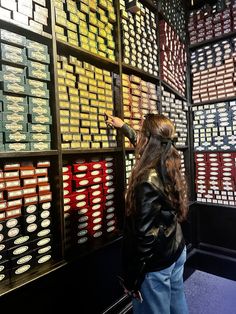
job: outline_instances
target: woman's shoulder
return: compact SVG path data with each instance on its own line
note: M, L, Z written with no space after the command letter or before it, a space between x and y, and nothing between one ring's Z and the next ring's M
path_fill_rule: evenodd
M157 170L153 168L152 168L148 170L145 176L142 181L144 184L145 182L151 184L154 188L159 190L164 191L164 187L160 176Z

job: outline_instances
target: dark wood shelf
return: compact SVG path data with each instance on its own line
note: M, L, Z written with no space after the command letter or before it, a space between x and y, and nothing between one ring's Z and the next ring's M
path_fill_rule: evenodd
M0 159L4 158L8 158L33 157L51 156L55 156L58 155L58 150L50 150L48 151L24 151L18 152L12 151L0 152Z
M65 155L83 154L93 154L110 153L121 152L122 150L123 149L118 147L116 148L109 148L91 149L71 149L65 150L67 149L62 150L62 154Z
M114 234L109 237L103 237L95 239L92 243L84 243L84 245L78 245L77 248L73 247L72 249L67 252L67 258L68 262L74 262L78 261L78 260L98 251L115 243L116 242L121 240L123 236L121 232L118 232L115 236Z
M158 77L135 67L129 65L123 62L122 63L122 69L124 73L129 74L134 74L141 77L142 78L146 80L150 80L155 83L158 83L160 81L159 77Z
M188 146L176 146L177 150L185 150L189 148Z
M232 97L230 97L220 98L212 100L202 102L196 103L192 103L192 106L202 105L209 104L217 103L222 102L236 100L236 95Z
M165 87L171 92L172 92L178 97L182 100L187 101L186 97L178 92L175 88L171 86L166 82L163 80L161 80L161 84Z
M86 50L78 46L71 45L71 44L57 39L57 44L58 52L61 53L72 54L77 57L87 61L87 62L91 62L95 64L97 66L101 65L111 69L117 72L118 72L119 69L118 62L109 59L90 52L89 50Z
M236 31L234 31L229 33L228 33L218 37L214 37L214 38L197 43L189 45L189 49L192 50L198 49L199 48L205 45L212 44L219 41L230 38L236 35Z
M2 287L0 289L0 297L7 294L12 292L40 278L57 270L63 267L67 264L67 262L63 260L62 260L58 262L48 262L44 265L39 265L38 267L34 268L19 279L15 281L10 284L5 286L2 283Z
M201 202L197 201L193 204L207 206L215 207L219 207L231 209L235 209L235 206L231 205L217 204L209 203L205 202Z
M134 152L135 150L135 148L133 147L129 147L125 148L125 151L128 152Z
M2 20L0 17L0 22L1 28L3 28L9 31L14 32L27 37L28 38L32 40L40 41L44 40L51 41L52 39L52 35L48 33L44 32L43 33L39 33L35 31L33 31L31 27L27 26L20 26L10 21Z
M213 150L215 151L208 150L198 151L194 150L194 153L231 153L232 151L232 153L236 152L236 150Z

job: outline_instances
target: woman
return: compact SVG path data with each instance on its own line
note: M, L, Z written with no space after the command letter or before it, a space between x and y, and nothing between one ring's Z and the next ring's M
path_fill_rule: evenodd
M188 312L183 286L183 271L186 258L186 247L179 222L185 219L187 214L187 208L186 185L180 170L181 162L179 154L174 145L175 128L172 122L163 115L155 114L150 114L145 117L138 139L134 131L118 117L107 115L107 125L121 129L123 133L136 147L137 160L130 177L126 198L126 219L124 231L123 254L123 285L127 293L132 296L133 308L133 313L154 314L187 314Z

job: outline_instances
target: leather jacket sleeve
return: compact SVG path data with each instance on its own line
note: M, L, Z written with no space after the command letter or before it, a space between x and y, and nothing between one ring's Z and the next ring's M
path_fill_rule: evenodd
M135 191L136 209L136 213L127 217L124 231L123 254L123 266L124 274L123 272L124 284L128 290L138 290L144 278L144 272L146 263L152 254L152 245L157 236L157 229L161 206L160 204L161 192L149 182L142 182L137 185Z
M129 126L126 124L124 124L121 128L122 133L127 137L134 146L136 146L137 139L137 135L135 131Z

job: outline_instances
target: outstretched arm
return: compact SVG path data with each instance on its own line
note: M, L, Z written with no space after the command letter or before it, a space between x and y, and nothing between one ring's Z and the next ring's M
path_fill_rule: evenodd
M121 129L122 133L127 137L134 146L136 146L137 138L136 132L121 119L120 118L115 116L109 115L105 113L106 120L106 124L109 126Z

